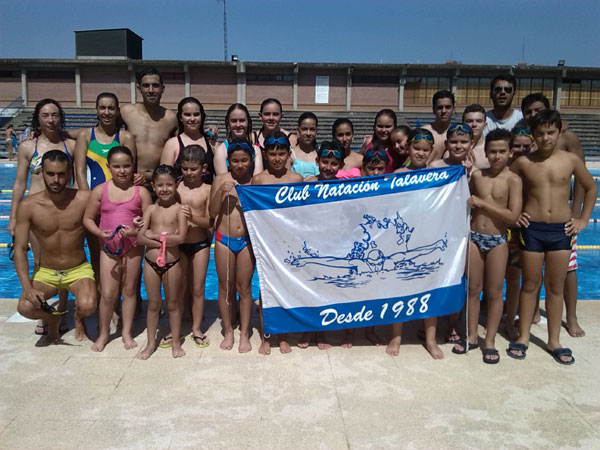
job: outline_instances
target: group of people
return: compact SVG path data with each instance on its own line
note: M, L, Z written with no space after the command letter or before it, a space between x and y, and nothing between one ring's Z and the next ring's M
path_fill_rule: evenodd
M451 91L438 91L433 98L434 123L414 129L398 124L395 112L384 108L375 117L373 134L364 138L359 152L352 149L354 131L352 121L341 117L333 123L330 140L316 144L318 117L311 112L301 114L294 132L279 127L283 107L277 99L265 99L260 108L261 128L253 132L251 115L244 104L232 104L225 115L225 139L218 143L216 127L205 127L206 114L201 103L193 96L180 100L176 113L159 105L165 87L160 73L152 67L138 73L137 83L143 102L120 107L116 95L102 92L95 103L99 121L93 128L65 131L63 110L55 100L44 99L36 105L32 125L34 135L20 145L8 229L14 237L14 263L22 288L18 309L23 316L41 321L35 330L54 343L59 339L68 289L75 297L75 337L81 341L87 337L83 318L98 309L98 335L91 350L102 351L109 341L111 321L118 321L118 301L121 297L122 344L128 349L138 346L132 334L142 264L147 297L147 342L136 356L147 360L158 346L171 348L173 357L183 357L181 326L184 297L190 298L193 342L200 348L210 345L201 328L204 305L204 287L212 237L218 282L218 305L222 323L222 350L234 348L234 323L239 320L239 353L250 352L251 282L255 261L235 186L347 178L454 165L464 165L469 178L472 214L469 248L467 334L462 337L456 330L458 312L449 318L448 340L454 343L452 352L461 354L478 346L479 296L484 289L488 309L482 361L494 364L500 360L493 341L504 312L506 316L506 329L511 341L507 353L511 358L525 359L544 263L548 322L548 350L561 365L575 362L570 350L561 347L559 339L564 288L575 235L587 224L595 202L596 186L580 155L572 148L577 144L542 94L532 94L523 99L523 114L511 108L517 80L506 74L492 80L490 94L495 108L487 112L479 104L466 107L460 123L451 124L455 101ZM444 356L436 341L436 317L424 318L424 339L427 350L436 360ZM156 340L161 304L161 284L168 309L170 332ZM303 334L297 345L306 348L314 338L321 350L330 346L325 332ZM403 324L395 323L386 352L398 355ZM567 326L572 335L584 335L577 322L574 304L567 303ZM261 332L260 354L269 354L272 339ZM276 336L281 353L292 351L286 335ZM365 336L374 343L381 343L373 327L366 327ZM33 275L29 274L27 251L30 242L34 258ZM341 345L351 347L354 330L348 329ZM502 305L502 283L507 276L507 303ZM520 321L518 334L513 324L518 304ZM58 306L46 301L58 293ZM23 199L28 177L31 181L27 198ZM572 174L575 178L574 196L570 197ZM84 252L84 238L89 248L90 262Z

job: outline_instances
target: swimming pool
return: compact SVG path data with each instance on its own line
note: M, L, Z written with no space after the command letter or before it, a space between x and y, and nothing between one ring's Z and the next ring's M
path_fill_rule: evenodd
M578 299L600 299L599 287L600 283L600 277L595 267L600 261L600 208L595 207L589 224L578 236ZM13 263L8 258L8 245L12 240L6 229L10 209L11 191L16 171L16 165L12 163L0 164L0 298L17 298L20 292L20 285L14 269ZM208 268L205 289L205 298L210 299L217 299L218 287L212 249ZM255 272L252 284L253 299L258 297L258 280ZM595 178L597 186L600 185L600 168L591 168L590 171ZM31 252L29 252L29 263L32 268ZM145 299L145 291L142 287L142 295Z

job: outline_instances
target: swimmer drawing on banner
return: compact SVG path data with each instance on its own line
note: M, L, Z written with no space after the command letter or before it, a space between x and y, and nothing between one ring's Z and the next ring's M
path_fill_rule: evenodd
M369 283L375 276L384 277L394 272L397 279L408 280L418 278L423 278L438 270L443 264L439 258L435 260L422 258L438 251L444 252L447 247L447 238L441 239L429 244L414 248L409 248L408 244L414 229L406 224L397 211L396 217L392 219L385 217L379 221L373 216L366 214L362 217L366 220L359 224L363 231L363 237L361 241L355 241L351 250L344 256L321 256L318 251L310 248L304 240L301 250L298 255L291 255L283 261L295 267L303 267L309 264L318 265L321 271L319 275L315 275L311 281L323 281L334 284L340 287L353 287ZM381 230L387 230L395 233L392 243L401 249L387 255L378 247L393 248L385 238L386 232L381 236ZM386 240L386 246L379 245L372 236L378 229L381 240Z

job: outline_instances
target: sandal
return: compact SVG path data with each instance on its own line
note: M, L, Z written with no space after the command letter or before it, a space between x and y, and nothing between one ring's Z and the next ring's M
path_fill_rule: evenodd
M473 350L478 348L479 347L479 343L477 342L473 344L461 339L457 342L455 344L452 349L452 352L456 354L466 354L469 350ZM462 349L457 349L457 345L458 346L462 347Z
M202 336L192 335L192 339L194 340L196 346L200 348L204 348L208 347L210 343L207 336L205 335Z
M510 342L506 351L508 356L509 356L514 359L522 360L525 359L526 355L526 350L529 348L524 344L516 342ZM520 355L513 352L521 352L521 354Z
M172 345L172 337L173 336L169 335L168 336L164 336L161 340L159 344L159 348L170 348ZM179 339L181 345L185 341L185 337L180 337Z
M486 348L482 350L483 356L483 362L487 364L496 364L498 363L500 359L498 350L494 348ZM495 358L490 358L492 357L497 357Z

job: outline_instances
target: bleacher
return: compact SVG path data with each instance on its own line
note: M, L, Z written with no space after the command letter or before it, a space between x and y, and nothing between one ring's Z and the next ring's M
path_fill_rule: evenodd
M317 141L321 141L331 139L331 126L337 117L347 117L353 122L355 134L354 146L359 146L363 135L372 133L375 112L320 111L316 113L319 119ZM578 135L587 159L600 159L600 115L592 114L563 114L563 118L568 121L569 127ZM66 126L69 129L92 126L96 124L96 114L94 108L65 108ZM414 113L398 113L398 123L414 127L417 123L424 124L433 120L433 114L425 112L416 112ZM33 107L26 107L10 121L14 126L18 136L32 120ZM220 130L220 138L223 139L225 110L206 110L207 116L206 125L216 125ZM285 111L280 124L285 130L293 130L302 111ZM254 129L258 129L259 120L257 110L251 112ZM457 121L461 119L458 113L453 120Z

